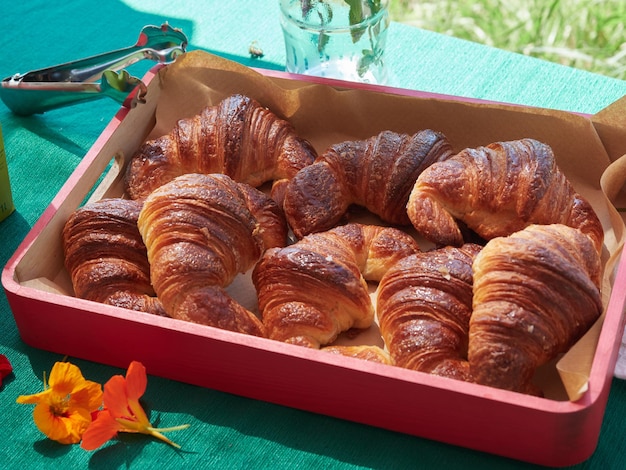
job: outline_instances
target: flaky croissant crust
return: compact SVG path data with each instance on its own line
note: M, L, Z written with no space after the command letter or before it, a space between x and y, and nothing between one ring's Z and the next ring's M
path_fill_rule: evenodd
M409 225L405 207L417 176L433 162L444 160L452 155L452 149L444 134L427 129L413 135L401 134L390 131L384 131L366 140L347 141L331 146L310 165L298 172L287 184L284 197L284 209L289 224L296 236L300 238L307 234L324 231L336 226L352 204L363 206L390 224Z
M424 237L438 244L460 246L463 242L463 236L457 221L461 221L486 240L516 232L531 224L547 224L560 223L580 229L593 240L597 250L601 250L604 235L602 225L590 204L578 194L557 166L552 149L548 145L533 139L522 139L514 141L494 143L484 147L466 149L444 162L433 164L419 176L409 198L407 211L413 225Z
M389 365L393 365L393 361L388 352L379 346L371 345L335 345L333 346L328 346L321 348L322 351L343 356L356 358L372 362Z
M142 145L132 158L125 177L127 194L134 199L144 198L156 188L182 174L193 173L211 174L216 173L226 174L236 181L257 187L266 182L291 178L302 168L312 163L316 156L316 152L309 142L298 136L290 123L278 117L271 111L249 97L237 94L226 98L216 105L206 107L197 115L180 120L169 134L149 141Z
M474 279L473 312L470 323L468 356L472 377L479 383L505 389L529 393L532 376L536 368L569 349L597 319L603 310L599 287L601 268L600 258L591 240L580 231L561 224L548 225L532 225L507 237L500 237L490 240L473 263Z
M230 177L220 174L207 175L188 174L178 177L153 191L145 201L138 220L138 227L147 248L153 285L167 312L172 317L225 329L263 336L264 328L259 319L228 296L223 288L230 284L236 275L251 269L266 248L284 244L286 240L286 225L276 204L261 192L247 185L233 181Z
M353 223L337 227L328 231L309 235L290 246L267 250L253 271L252 278L258 294L259 308L270 338L278 340L315 348L331 343L338 334L351 328L369 328L374 320L374 311L368 291L367 280L378 281L390 266L405 256L419 251L419 247L413 238L398 229Z
M472 288L473 282L472 263L482 247L474 244L466 244L459 248L448 247L412 255L400 261L384 275L377 290L377 312L380 331L395 365L415 370L467 381L471 381L467 359L467 349L469 325L472 309Z
M141 206L139 202L117 198L110 198L86 204L71 214L64 227L62 234L65 266L70 275L75 295L80 298L159 315L166 314L151 285L146 248L137 227L137 222Z

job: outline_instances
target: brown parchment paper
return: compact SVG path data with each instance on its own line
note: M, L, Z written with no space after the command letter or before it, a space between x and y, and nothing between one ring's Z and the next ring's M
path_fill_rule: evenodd
M492 142L532 137L552 146L559 166L580 194L590 201L602 222L605 232L603 259L606 267L602 287L602 292L605 309L611 293L612 277L624 239L624 222L604 193L599 181L612 162L591 120L582 116L560 111L499 104L465 102L461 100L426 97L405 96L386 88L375 91L353 88L349 85L329 86L279 78L271 78L237 63L200 51L192 51L159 72L161 90L156 112L156 124L148 137L157 137L170 131L178 119L196 114L205 106L215 104L230 94L239 93L250 96L293 124L299 134L308 139L320 153L330 145L341 141L367 138L385 130L412 134L427 127L445 133L456 150L488 144ZM602 323L602 317L583 339L556 364L552 364L538 372L537 380L548 398L577 400L587 389L589 373Z
M606 148L612 162L602 175L601 185L609 200L616 206L622 217L626 218L626 97L623 97L591 118ZM622 335L621 343L614 372L615 377L626 379L626 330Z

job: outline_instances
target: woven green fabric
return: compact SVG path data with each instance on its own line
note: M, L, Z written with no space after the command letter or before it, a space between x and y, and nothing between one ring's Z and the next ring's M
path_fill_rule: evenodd
M153 420L165 427L189 422L192 426L171 436L184 447L180 451L144 436L125 435L95 452L85 452L78 446L64 446L48 440L35 427L31 417L32 407L14 403L17 396L42 390L42 374L63 358L22 344L4 293L0 294L0 350L13 364L14 374L5 379L0 391L0 428L4 434L0 448L0 466L13 469L62 468L370 468L533 468L528 464L461 448L150 376L145 399ZM134 44L143 25L168 23L184 30L190 39L190 49L203 49L252 66L283 70L285 60L276 0L257 0L253 2L219 2L215 0L94 1L80 0L57 2L33 0L4 3L0 20L4 49L0 65L0 77L53 65ZM397 24L391 24L387 59L397 87L591 113L595 113L626 93L626 83ZM16 117L1 103L0 114L16 211L0 225L0 261L3 266L119 107L114 101L105 99L30 117ZM626 414L626 382L614 379L599 444L594 456L578 468L626 468L626 435L623 418ZM73 359L88 379L104 383L120 369ZM263 58L253 60L247 51L253 40L264 52Z

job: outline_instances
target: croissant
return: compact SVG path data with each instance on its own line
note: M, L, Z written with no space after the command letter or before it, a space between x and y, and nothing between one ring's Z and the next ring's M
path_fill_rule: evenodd
M393 362L389 354L381 347L373 345L337 345L333 346L327 346L322 348L321 350L326 352L344 356L356 358L369 361L388 365L392 365Z
M377 296L377 312L380 331L395 365L410 369L471 382L467 352L469 324L472 311L472 263L482 246L468 243L460 247L446 247L409 256L392 267L380 281Z
M501 237L490 240L474 261L474 286L473 313L470 321L468 355L471 375L476 382L494 387L526 393L532 389L531 380L536 368L548 362L569 349L598 318L602 310L599 288L601 269L599 256L591 240L580 231L561 224L544 226L532 225L507 237Z
M144 143L132 157L125 176L127 194L134 199L144 198L157 187L185 173L200 173L204 174L223 173L235 180L257 187L268 181L292 178L298 170L314 161L317 154L309 142L298 136L290 123L280 118L251 98L241 95L232 95L216 105L204 108L198 115L180 120L169 134Z
M114 198L89 203L73 212L66 222L62 232L64 261L77 297L129 309L162 315L166 314L151 285L146 248L137 227L137 222L141 206L140 202Z
M168 314L174 318L259 336L265 336L264 328L259 318L228 296L223 288L230 284L238 273L243 273L251 269L265 249L286 243L286 224L279 209L272 199L251 186L233 181L230 177L222 174L205 175L187 174L176 178L153 191L146 199L138 219L138 226L147 249L152 281L156 292Z
M559 223L578 228L592 238L596 247L600 252L603 241L603 229L597 216L590 204L578 194L557 166L552 149L547 145L531 138L514 141L493 143L485 147L464 150L446 161L432 165L419 176L410 195L407 210L411 222L419 233L436 244L460 246L464 240L457 220L461 221L485 240L513 233L531 224L548 224Z
M302 169L286 185L283 205L288 222L296 237L300 238L306 234L328 230L338 224L351 204L363 206L390 224L410 225L406 210L406 205L417 176L427 167L437 161L444 160L453 154L451 146L443 134L430 130L423 130L411 136L390 131L385 131L366 140L348 141L331 146L310 165Z
M374 318L374 311L368 290L367 281L378 281L393 264L408 255L419 251L419 247L412 237L399 229L353 223L334 228L328 231L309 235L290 246L267 250L252 272L252 279L257 291L260 312L270 338L277 340L314 348L333 342L338 334L351 328L364 329L371 326Z

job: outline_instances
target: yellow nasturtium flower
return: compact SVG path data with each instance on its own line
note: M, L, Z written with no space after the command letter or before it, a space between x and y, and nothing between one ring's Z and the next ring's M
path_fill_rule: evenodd
M36 394L19 396L16 401L21 404L35 404L33 415L35 423L41 432L51 439L63 444L72 444L80 442L83 434L92 421L92 414L102 405L103 397L102 387L98 383L86 380L77 366L67 362L56 362L51 370L47 384L44 376L44 390Z

